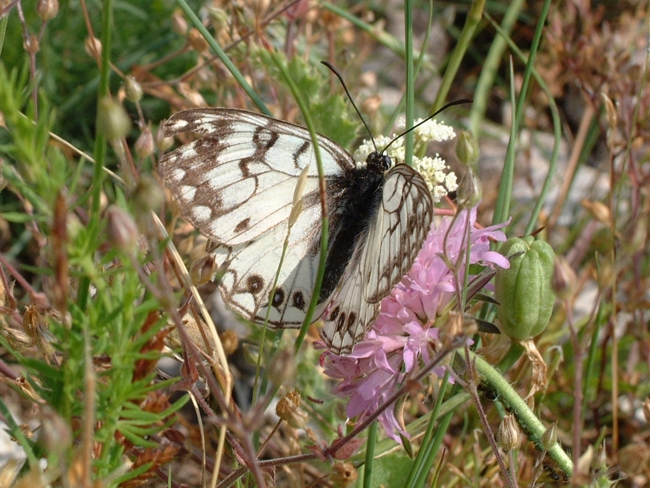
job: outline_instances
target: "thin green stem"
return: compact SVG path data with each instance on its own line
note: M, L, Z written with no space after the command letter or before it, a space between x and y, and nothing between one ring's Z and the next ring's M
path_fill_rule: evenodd
M370 488L372 485L372 476L374 456L379 422L374 422L369 426L366 446L366 450L364 467L363 488Z
M414 77L413 34L412 25L413 27L413 9L412 0L406 0L405 5L405 53L406 75L406 114L405 127L412 127L414 120ZM412 164L414 145L414 133L411 131L406 134L404 139L405 153L405 162L410 165Z
M319 4L324 8L334 13L347 20L355 26L366 32L374 38L380 43L388 48L403 59L406 55L406 50L404 45L393 36L382 30L376 28L376 26L369 24L360 19L356 16L349 13L349 11L327 2ZM419 56L419 52L416 51L412 54Z
M416 457L415 461L404 486L409 488L418 486L422 486L423 479L427 477L434 460L447 427L453 414L448 413L441 422L437 422L440 412L447 386L449 383L449 372L447 371L441 382L435 405L430 414L426 432L423 437L421 446ZM441 425L447 420L449 416L446 426Z
M602 296L598 302L598 307L594 321L593 331L589 324L583 329L583 334L589 335L591 340L585 366L585 379L583 396L585 400L582 412L582 417L585 418L587 409L590 403L593 399L589 392L589 387L591 378L599 375L595 369L597 352L600 346L598 339L600 335L602 324L606 322L606 315L605 311L606 307L602 301Z
M4 43L6 32L6 28L8 23L9 15L4 15L0 20L0 55L1 55Z
M296 355L303 342L318 302L326 264L329 233L329 222L327 208L324 173L321 154L317 135L314 128L314 123L311 115L301 93L283 61L276 56L271 56L285 81L289 87L298 105L305 120L306 125L310 135L319 177L321 205L323 219L322 223L321 244L319 266L310 303L302 326L294 347Z
M426 458L424 464L426 466L432 466L436 455L439 451L450 424L455 414L456 413L452 411L447 413L444 417L442 417L435 432L435 435L426 452ZM415 486L424 486L429 474L428 472L421 472L418 482Z
M490 45L489 51L481 70L474 94L473 103L470 112L470 121L469 128L474 137L479 139L481 134L481 126L486 110L487 104L502 57L505 50L510 33L515 22L525 3L525 0L513 0L509 5L500 27L499 34Z
M403 111L406 101L406 95L409 91L405 91L404 95L401 97L399 102L393 111L391 117L386 125L388 129L394 127L396 121ZM424 46L428 45L432 28L434 16L433 0L431 0L429 4L429 14L427 26L422 44ZM414 72L412 79L414 80L418 79L419 74L423 67L426 55L425 54L425 50L421 50L415 63ZM424 155L426 148L422 146L421 150ZM385 130L384 133L388 133Z
M262 113L271 116L271 113L262 100L248 83L243 75L229 58L225 52L214 39L210 34L205 27L187 4L185 0L175 0L186 15L193 25L202 35L211 48L240 85Z
M94 242L99 230L99 222L100 218L102 193L105 171L104 171L107 152L107 140L103 131L97 130L95 136L95 141L93 154L95 163L93 169L92 190L90 216L88 227L89 231L89 242ZM109 96L110 66L111 48L112 44L113 4L112 0L104 0L103 4L102 27L102 42L100 73L98 95L98 113L100 113L99 106L104 98ZM84 275L79 281L77 306L84 311L89 297L90 285L90 278Z
M515 104L511 135L506 154L506 167L509 168L508 174L504 171L499 189L499 196L501 197L503 191L508 197L497 203L494 214L493 223L506 221L510 210L510 198L514 168L514 164L515 154L518 142L518 137L523 117L523 113L530 83L530 79L534 74L534 64L548 13L550 6L551 0L546 0L540 13L535 33L526 65L521 90ZM534 221L531 219L529 226L534 226ZM511 67L511 80L513 80L513 70ZM538 207L541 208L541 204L538 200ZM503 39L508 39L505 35Z
M515 415L519 424L526 433L529 439L537 445L540 450L545 451L540 442L547 428L543 424L536 416L526 403L501 374L481 357L470 351L470 359L474 363L482 381L489 385L498 395L500 401ZM574 468L571 460L560 444L557 443L547 449L548 454L567 475L571 476Z
M518 138L516 124L512 123L510 129L508 147L501 176L497 201L495 205L493 220L493 225L498 223L505 222L509 216L513 185L515 162L515 154L514 149ZM511 56L509 66L510 92L511 112L513 121L516 117L515 113L516 99L513 61ZM499 244L493 246L498 248Z
M554 141L550 159L549 160L549 168L539 196L533 209L526 228L524 234L530 234L534 229L537 224L539 215L551 186L556 170L560 147L562 126L559 111L551 92L548 86L536 70L532 70L532 75L537 83L547 96L551 113L553 124ZM517 56L523 62L527 62L528 58L524 54L512 41L498 24L486 13L485 16L502 38L506 41L509 47ZM495 214L503 215L506 219L509 212L503 212L502 208L506 205L505 200L509 201L509 192L502 193L504 194L499 193L499 198L495 207ZM514 152L511 158L506 158L504 173L509 174L514 170ZM493 223L497 223L496 219Z
M450 89L454 81L462 60L470 45L470 43L481 20L485 4L485 0L474 0L471 6L464 26L455 48L451 55L447 64L440 88L433 105L432 112L436 111L444 105L446 99Z

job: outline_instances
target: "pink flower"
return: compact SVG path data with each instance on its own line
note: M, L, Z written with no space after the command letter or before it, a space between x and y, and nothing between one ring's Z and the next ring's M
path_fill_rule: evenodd
M338 356L328 351L322 357L326 374L341 381L333 390L338 396L349 399L346 412L349 418L357 417L361 420L378 409L399 388L406 376L417 373L421 366L429 362L438 340L438 329L432 326L435 322L438 312L443 310L455 296L464 276L468 224L470 229L469 263L506 268L510 265L507 259L500 254L489 250L490 239L503 242L506 238L500 229L508 223L481 229L475 228L476 207L468 211L462 211L454 218L444 216L437 226L433 224L425 242L410 271L381 303L381 311L373 327L364 340L356 344L348 356ZM398 433L408 436L395 417L392 408L388 408L379 415L379 420L388 436L401 443ZM433 371L440 376L444 372L444 366ZM456 274L447 264L452 262L456 269Z

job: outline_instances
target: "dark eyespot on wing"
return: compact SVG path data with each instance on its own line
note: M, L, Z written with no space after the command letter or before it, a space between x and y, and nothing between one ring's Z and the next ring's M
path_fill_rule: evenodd
M257 275L251 275L247 277L246 285L247 283L247 291L252 294L255 295L261 291L264 287L264 280L261 276Z
M305 311L307 303L306 302L303 293L300 291L296 291L293 295L293 301L292 303L295 308Z
M284 289L277 287L274 293L274 294L272 302L272 306L277 308L278 307L284 303L285 298L285 294L283 290Z

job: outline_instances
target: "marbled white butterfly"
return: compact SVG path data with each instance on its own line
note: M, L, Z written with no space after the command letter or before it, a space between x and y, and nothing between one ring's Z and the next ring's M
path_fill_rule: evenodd
M303 169L308 166L303 194L303 208L289 232L288 246L271 302L269 325L279 328L296 328L301 326L311 299L319 263L322 216L318 172L309 132L302 127L243 110L219 108L188 109L174 115L163 125L166 138L185 131L199 133L200 138L165 154L160 161L160 173L178 204L182 215L215 244L216 261L227 268L219 286L226 304L251 322L264 323L269 305L269 299L287 235L295 188ZM326 137L317 136L322 156L329 224L329 240L325 273L314 318L323 317L322 339L335 354L349 353L356 342L363 338L378 314L380 302L410 268L429 230L433 215L433 202L430 190L419 173L405 164L393 165L388 156L374 151L363 165L357 166L350 154Z

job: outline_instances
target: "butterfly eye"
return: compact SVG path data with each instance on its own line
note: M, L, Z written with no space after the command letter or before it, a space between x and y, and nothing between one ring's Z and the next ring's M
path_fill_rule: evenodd
M390 157L385 154L374 151L368 155L366 162L368 169L383 173L389 169L392 165L392 161Z

